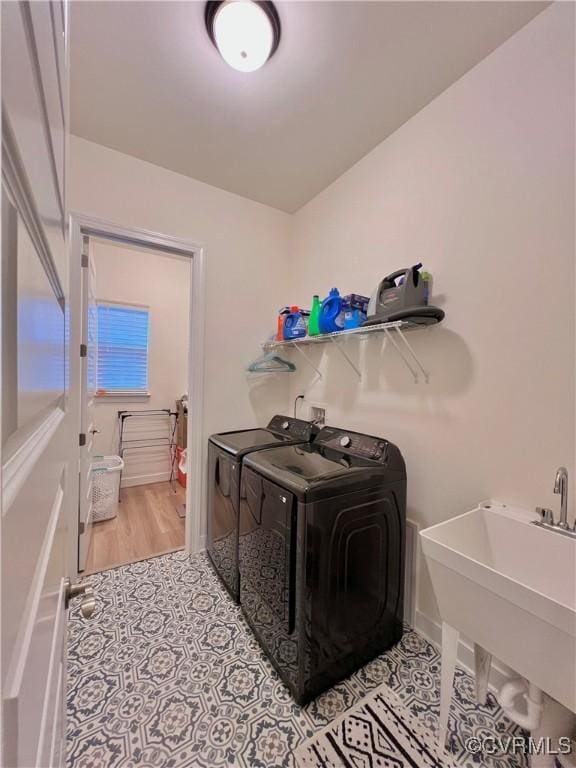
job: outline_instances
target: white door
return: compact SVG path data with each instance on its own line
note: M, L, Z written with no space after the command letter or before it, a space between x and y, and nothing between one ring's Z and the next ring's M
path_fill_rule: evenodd
M92 525L92 463L94 455L94 436L98 431L94 418L96 410L94 406L97 384L97 306L94 292L95 284L95 269L90 247L90 238L85 234L82 239L81 274L81 314L82 318L81 347L81 390L80 405L81 409L79 503L79 539L78 570L85 570L90 541ZM77 256L72 251L72 259Z
M73 480L77 483L77 435L71 434L68 401L68 281L64 179L67 132L67 81L66 7L61 1L45 2L5 2L1 3L2 147L2 232L1 461L1 637L2 655L0 764L5 766L54 768L64 764L64 702L66 614L67 511Z

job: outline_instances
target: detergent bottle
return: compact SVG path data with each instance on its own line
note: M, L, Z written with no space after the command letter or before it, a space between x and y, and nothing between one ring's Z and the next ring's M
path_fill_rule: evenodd
M305 337L307 332L306 322L298 306L290 306L290 312L285 316L284 325L284 339L287 340Z
M277 341L283 341L284 337L284 315L279 313L277 320L277 329L275 339Z
M308 332L310 336L320 335L319 319L321 308L320 300L318 295L314 295L311 310L309 321Z
M366 314L370 299L365 296L357 294L350 294L343 297L344 329L349 330L360 327L366 319Z
M431 286L432 277L430 273L426 271L421 271L421 277L424 282L424 304L428 304Z
M344 324L344 320L343 301L337 288L332 288L328 297L323 300L319 317L319 328L321 333L329 333L343 330Z

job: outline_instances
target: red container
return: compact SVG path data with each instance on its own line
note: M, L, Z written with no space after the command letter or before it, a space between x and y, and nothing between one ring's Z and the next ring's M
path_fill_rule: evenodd
M180 470L180 466L181 456L184 450L183 448L177 446L177 456L176 458L177 462L177 466L178 482L182 487L186 488L187 477L186 473L185 473Z

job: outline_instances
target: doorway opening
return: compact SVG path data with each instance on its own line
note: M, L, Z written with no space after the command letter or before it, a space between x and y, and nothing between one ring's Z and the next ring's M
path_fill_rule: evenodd
M76 571L92 573L184 548L191 553L202 548L199 538L202 491L202 390L204 270L202 248L154 234L73 216L71 223L70 391L79 434L79 470L76 512L77 538Z

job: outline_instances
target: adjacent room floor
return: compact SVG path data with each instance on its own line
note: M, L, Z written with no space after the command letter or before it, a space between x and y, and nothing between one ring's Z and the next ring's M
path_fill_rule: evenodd
M86 573L92 573L120 565L130 563L184 547L185 521L179 514L185 501L186 490L176 483L172 489L170 482L157 483L123 488L117 516L112 519L98 522L93 525L91 542L87 560Z
M401 708L416 730L434 732L438 718L440 658L436 648L410 629L399 644L305 707L297 706L267 660L244 620L240 609L232 603L212 570L205 555L190 556L182 551L89 576L97 597L97 612L91 621L82 620L76 607L70 614L68 660L68 767L73 768L272 768L295 766L295 750L372 692L378 696L365 708L377 714L395 700L394 718ZM505 717L492 695L484 707L474 703L474 681L465 671L457 669L450 721L450 747L455 765L496 768L525 768L524 757L516 755L482 757L468 753L463 744L469 736L520 734L517 728ZM346 765L379 766L388 765L421 767L424 763L404 757L395 760L375 758L373 747ZM436 767L447 763L431 762Z

